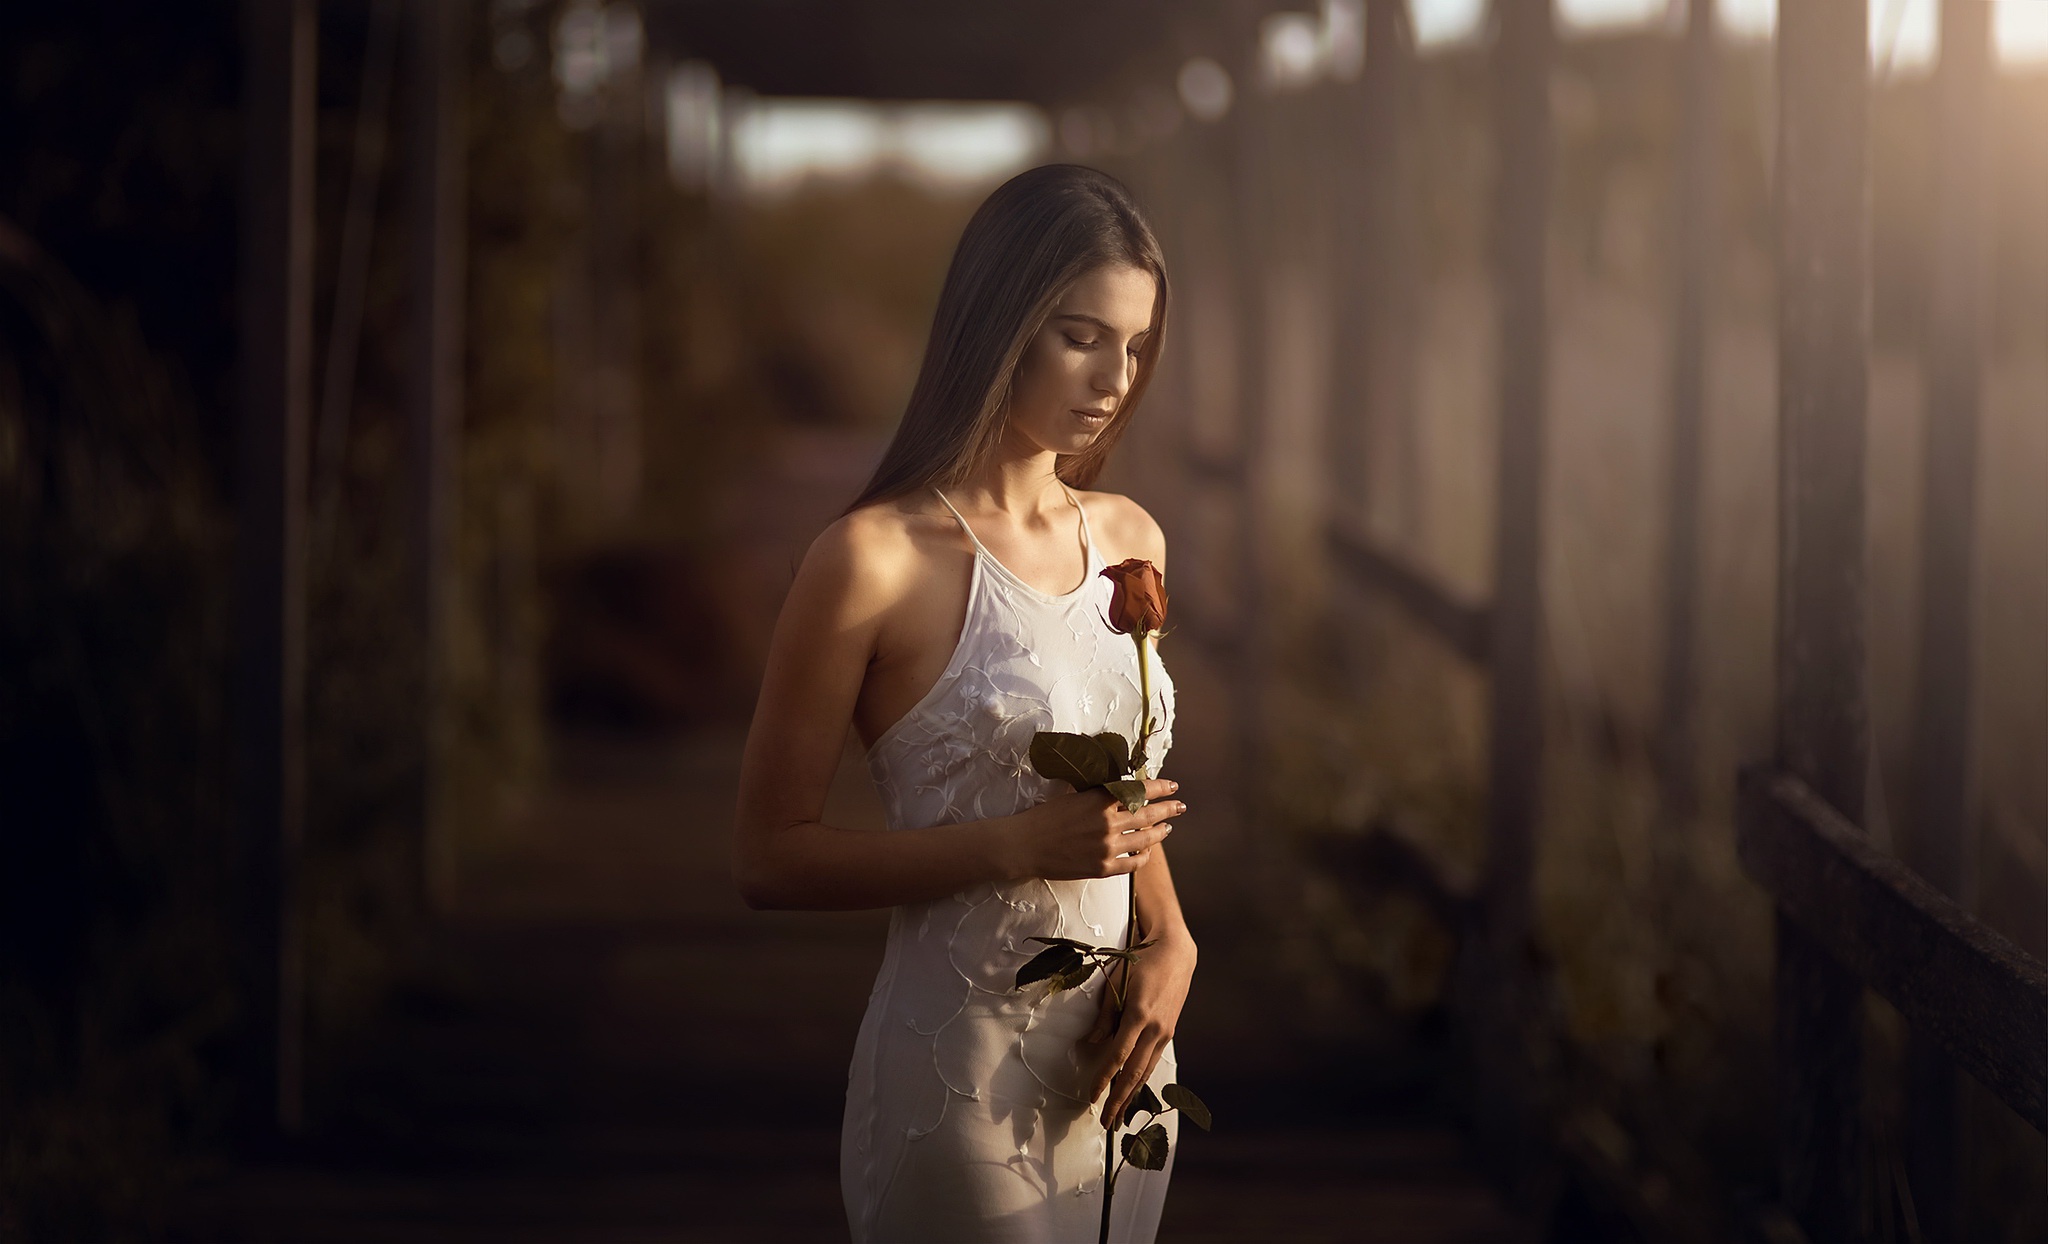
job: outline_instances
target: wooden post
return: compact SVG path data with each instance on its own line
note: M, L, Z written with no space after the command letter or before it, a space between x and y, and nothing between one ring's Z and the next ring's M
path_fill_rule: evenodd
M240 1060L246 1077L237 1107L239 1133L254 1144L299 1131L303 1123L303 970L298 875L303 834L305 621L305 506L310 393L315 22L311 0L244 0L243 9L244 74L240 310L242 393L236 556L234 725L236 816L238 820L240 932L247 949L239 975L243 1006Z
M1421 537L1422 493L1421 449L1414 407L1419 348L1415 202L1411 101L1415 75L1413 37L1406 0L1368 0L1366 14L1367 56L1363 73L1366 150L1365 208L1368 222L1362 274L1367 301L1363 407L1373 436L1392 471L1381 470L1381 487L1392 495L1394 531L1408 551L1415 552Z
M1701 448L1712 275L1718 234L1714 203L1717 192L1718 82L1715 0L1690 0L1682 63L1680 148L1673 203L1675 288L1672 328L1671 401L1664 595L1665 626L1657 764L1665 846L1689 825L1697 812L1697 620L1700 547Z
M1224 462L1239 450L1243 424L1236 409L1244 389L1235 383L1244 339L1237 331L1238 243L1235 171L1239 117L1229 115L1212 122L1190 122L1183 180L1183 244L1178 263L1178 327L1169 327L1168 351L1182 350L1180 373L1185 385L1176 468L1180 481L1173 504L1180 517L1179 552L1173 556L1196 610L1190 625L1206 631L1221 660L1235 660L1213 641L1234 640L1229 586L1237 569L1230 524L1216 521L1217 510L1230 511L1237 505L1236 482L1206 468ZM1215 371L1196 360L1217 354L1231 359L1231 391L1219 393L1209 384ZM1232 338L1227 344L1217 337L1226 330Z
M1407 99L1411 88L1413 55L1404 0L1369 0L1366 10L1366 56L1358 87L1338 94L1337 256L1340 272L1335 293L1336 345L1331 357L1330 450L1332 517L1359 536L1371 532L1376 486L1397 494L1397 529L1405 541L1414 540L1419 497L1411 405L1414 380L1414 273ZM1375 450L1391 448L1390 465L1378 470Z
M1864 475L1870 322L1867 0L1803 0L1780 8L1778 42L1780 525L1777 660L1777 764L1802 780L1853 824L1863 822L1868 743L1866 691L1866 568ZM1781 910L1777 919L1776 980L1779 1168L1784 1200L1814 1240L1847 1240L1859 1235L1858 1109L1862 1052L1860 984Z
M466 62L462 45L462 0L411 0L411 91L414 114L410 134L412 352L408 375L409 470L417 636L421 655L420 769L418 803L422 834L423 897L431 907L445 907L452 884L453 854L447 810L446 772L452 726L445 675L449 603L457 570L454 553L463 375L465 215L463 112Z
M1198 227L1190 205L1210 182L1205 162L1209 152L1206 124L1189 117L1160 153L1158 183L1145 205L1153 212L1173 285L1171 315L1157 385L1132 433L1145 435L1147 450L1136 456L1155 485L1146 500L1161 507L1157 511L1178 551L1173 561L1181 566L1196 565L1204 555L1194 513L1200 502L1186 466L1187 455L1195 449L1198 390L1193 360L1200 347L1194 334L1200 318L1194 311L1208 267L1204 247L1212 242Z
M1968 909L1973 898L1975 849L1972 757L1974 537L1985 309L1989 186L1987 144L1991 43L1988 5L1952 2L1942 5L1940 58L1933 81L1937 164L1925 389L1920 629L1914 747L1913 810L1906 837L1907 860L1926 880ZM1951 1062L1926 1036L1915 1031L1908 1045L1905 1159L1921 1227L1932 1239L1960 1238L1957 1079Z
M1377 109L1376 76L1384 73L1376 42L1368 36L1366 58L1358 83L1332 92L1337 124L1333 127L1335 224L1331 259L1339 272L1331 290L1332 338L1326 428L1327 521L1362 537L1371 530L1373 479L1372 442L1376 414L1369 401L1372 284L1369 277L1376 233L1385 223L1375 215L1372 188L1387 143L1375 128L1385 122Z
M588 171L588 223L593 367L590 376L596 455L596 494L604 521L617 521L629 515L639 499L644 466L640 381L641 375L639 293L641 282L639 179L645 156L643 148L645 107L638 64L613 64L600 90L596 120L590 132ZM605 20L610 24L625 6L608 7Z
M1499 323L1499 425L1494 567L1487 846L1477 947L1475 1017L1482 1126L1495 1159L1512 1171L1523 1167L1521 1131L1509 1112L1521 1094L1533 1030L1533 877L1543 752L1541 534L1547 380L1546 250L1552 137L1549 91L1554 35L1551 0L1497 0L1494 50L1495 250Z
M1230 245L1234 261L1238 451L1237 494L1240 507L1235 542L1239 599L1234 618L1231 681L1232 712L1237 731L1238 830L1249 857L1268 865L1272 852L1252 847L1262 836L1257 828L1265 812L1265 685L1269 635L1264 609L1270 525L1267 491L1269 427L1267 353L1270 346L1268 293L1271 205L1268 194L1270 110L1254 89L1249 65L1229 119L1234 196ZM1261 899L1271 897L1263 871L1254 892Z

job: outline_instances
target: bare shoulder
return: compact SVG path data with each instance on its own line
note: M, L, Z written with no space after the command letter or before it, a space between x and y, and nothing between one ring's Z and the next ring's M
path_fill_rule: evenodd
M936 537L942 538L945 530L913 500L895 499L864 506L835 520L815 538L797 575L800 583L809 578L813 587L839 599L851 614L869 619L903 596L926 573Z
M1166 567L1166 541L1162 529L1145 508L1126 496L1109 492L1085 492L1076 490L1076 496L1087 509L1093 533L1103 557L1112 563L1129 558L1139 558L1152 561L1163 573Z

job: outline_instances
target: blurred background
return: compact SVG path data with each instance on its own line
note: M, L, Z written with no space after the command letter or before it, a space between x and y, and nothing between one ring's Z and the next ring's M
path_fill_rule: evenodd
M1772 898L1737 863L1735 768L1772 752L1778 529L1779 81L1773 0L1107 0L1087 7L890 0L74 0L0 15L0 1025L0 1239L825 1239L843 1235L835 1162L846 1061L880 954L887 913L748 913L731 889L728 846L739 757L770 628L802 551L865 482L908 396L951 245L983 194L1023 167L1073 159L1124 177L1162 234L1177 298L1162 372L1102 486L1135 496L1167 529L1178 628L1161 652L1182 688L1175 775L1192 793L1174 864L1203 960L1177 1045L1219 1128L1185 1138L1161 1239L1802 1238L1773 1161ZM2048 953L2048 297L2048 2L1873 0L1840 27L1864 35L1868 117L1868 836L1887 853L1914 818L1930 662L1961 660L1966 868L1939 883L2018 948ZM1881 1238L2048 1238L2048 1143L1967 1079L1939 1219L1916 1209L1900 1015L1866 998L1860 1233ZM1501 747L1525 754L1521 1071L1490 1070L1467 971L1475 884L1500 885ZM1982 462L1963 491L1965 658L1928 655L1930 437L1961 419ZM880 824L853 739L827 820ZM1507 652L1513 565L1526 565L1527 659ZM1514 705L1484 662L1521 660ZM1501 742L1510 711L1536 742Z

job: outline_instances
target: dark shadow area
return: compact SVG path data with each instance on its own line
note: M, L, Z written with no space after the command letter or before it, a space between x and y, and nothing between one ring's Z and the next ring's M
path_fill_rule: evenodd
M1828 186L1867 189L1868 263L1788 263L1784 220L1779 47L1753 32L1661 22L1587 28L1517 0L1452 38L1402 0L1279 4L1106 0L1081 47L1059 5L598 0L79 0L0 15L0 1240L822 1240L846 1235L836 1172L849 1061L890 916L747 910L729 860L740 760L774 622L806 549L866 482L905 405L955 238L988 189L1029 164L1075 159L1122 177L1156 219L1175 285L1168 354L1102 486L1147 506L1173 549L1176 776L1193 805L1172 857L1201 961L1175 1046L1218 1127L1182 1135L1161 1240L1495 1241L1825 1238L1781 1171L1788 1001L1773 992L1794 884L1762 875L1765 850L1856 834L1812 874L1886 900L1923 873L2025 1006L2048 938L2048 645L2048 419L2048 76L1974 61L1970 98L1934 62L1867 65L1868 165ZM1894 1007L1869 971L1829 981L1858 1058L1801 1061L1839 1095L1835 1204L1867 1239L2028 1239L2048 1234L2048 1148L2020 1092L1957 1077L1914 996ZM1829 632L1868 650L1820 718L1856 725L1854 817L1738 805L1737 766L1783 753L1782 589L1828 577L1860 548L1868 571ZM1868 319L1829 376L1865 377L1840 454L1781 461L1785 283L1819 270L1868 282ZM1823 520L1853 554L1807 568L1780 471L1863 462ZM861 747L849 737L825 820L881 826ZM1957 225L1956 118L1981 120L1981 229ZM1842 917L1813 980L1854 961L1877 922ZM1955 430L1967 414L1974 474L1958 492Z

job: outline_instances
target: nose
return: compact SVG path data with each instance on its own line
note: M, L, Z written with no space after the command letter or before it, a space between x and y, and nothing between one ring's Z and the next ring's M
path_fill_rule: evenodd
M1137 362L1127 351L1120 350L1115 353L1115 360L1121 360L1121 366L1117 361L1106 359L1091 378L1092 387L1097 391L1111 396L1120 402L1127 393L1134 378Z

